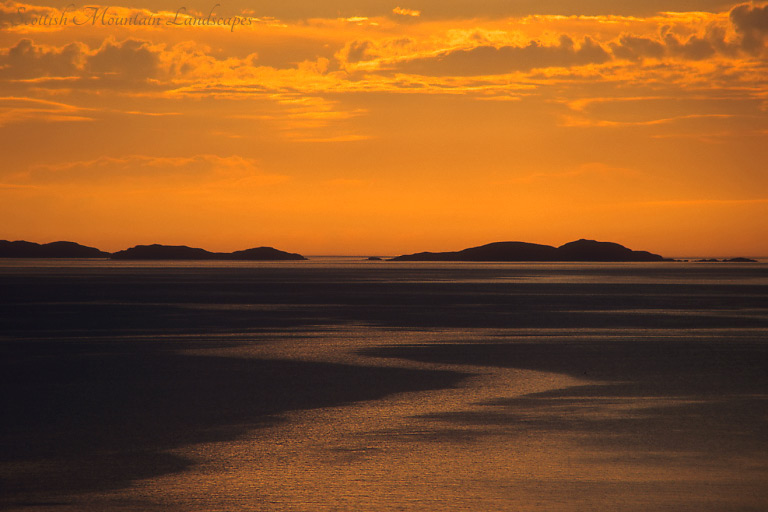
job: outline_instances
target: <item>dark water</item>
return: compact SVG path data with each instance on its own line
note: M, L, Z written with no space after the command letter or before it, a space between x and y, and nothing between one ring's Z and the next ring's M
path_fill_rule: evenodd
M128 263L37 260L0 262L0 335L3 431L0 447L1 508L25 510L767 510L768 499L768 267L764 264L407 264L327 259L292 263Z

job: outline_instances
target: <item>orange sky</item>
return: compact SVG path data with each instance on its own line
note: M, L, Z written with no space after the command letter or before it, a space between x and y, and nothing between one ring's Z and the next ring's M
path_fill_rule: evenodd
M396 254L426 250L453 250L494 241L519 240L557 245L579 238L609 240L670 256L768 256L768 5L707 1L510 1L470 2L466 0L281 2L224 2L212 12L220 26L193 25L210 13L216 2L173 3L155 0L88 10L85 4L8 2L0 4L0 238L45 242L67 239L109 250L153 242L229 250L265 245L303 254ZM125 21L152 19L157 25L124 25Z

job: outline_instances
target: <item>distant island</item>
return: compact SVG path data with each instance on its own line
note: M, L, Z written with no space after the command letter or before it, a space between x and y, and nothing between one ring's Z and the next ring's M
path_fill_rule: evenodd
M747 258L741 257L735 257L737 258L724 259L720 260L713 258L707 259L703 259L695 260L695 262L700 263L757 263L758 261L754 259Z
M139 245L125 250L112 253L74 243L65 241L42 244L24 241L10 241L0 240L0 258L58 258L62 259L75 258L109 258L117 260L218 260L263 261L306 260L302 255L278 250L271 247L261 247L226 253L210 252L206 250L184 246L148 245Z
M507 242L497 242L452 252L423 252L399 256L385 261L497 262L637 262L688 261L671 259L646 251L633 250L616 243L581 239L558 247L517 241ZM136 246L112 253L68 241L60 241L42 244L25 241L12 241L0 240L0 258L81 259L146 260L168 260L291 261L308 260L300 254L286 252L270 247L258 247L226 253L185 246L174 246L157 244ZM726 259L700 259L693 262L752 263L758 260L740 257ZM367 261L384 261L380 256L370 256Z
M111 255L111 259L118 260L229 260L252 261L293 260L307 260L303 255L278 250L271 247L261 247L226 253L210 252L203 249L184 246L170 246L155 244L151 245L140 245L121 251L116 252Z
M558 247L524 242L498 242L454 252L425 252L395 257L389 261L425 261L512 262L543 261L556 262L647 262L670 261L659 255L644 251L634 251L616 243L581 239Z
M26 241L12 241L0 240L0 258L108 258L111 254L92 247L84 246L73 242L61 241L44 244L40 244Z

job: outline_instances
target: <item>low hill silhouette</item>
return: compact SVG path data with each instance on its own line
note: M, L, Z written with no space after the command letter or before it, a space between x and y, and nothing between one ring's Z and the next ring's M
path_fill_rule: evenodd
M210 252L200 248L193 248L186 246L171 246L154 244L152 245L140 245L121 251L113 253L110 258L117 260L242 260L259 261L282 260L307 260L304 256L298 254L285 252L269 247L261 247L226 253Z
M437 253L427 252L399 256L389 261L435 261L508 262L539 261L566 262L642 262L665 261L662 256L645 251L634 251L616 243L581 239L556 248L552 246L522 242L497 242L453 252L441 252Z
M12 241L0 240L0 258L108 258L110 254L95 248L81 245L73 242L61 241L44 244L40 244L26 241Z

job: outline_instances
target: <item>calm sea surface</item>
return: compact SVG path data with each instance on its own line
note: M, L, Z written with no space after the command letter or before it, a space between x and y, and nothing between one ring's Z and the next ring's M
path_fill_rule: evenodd
M319 258L304 262L116 262L96 260L0 260L0 327L2 422L0 445L0 510L58 511L768 511L768 264L678 263L634 264L483 264L370 262L360 258Z

